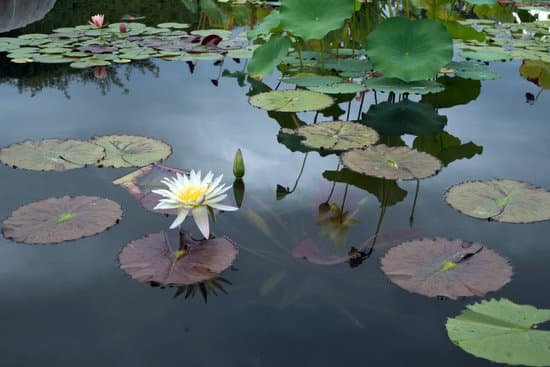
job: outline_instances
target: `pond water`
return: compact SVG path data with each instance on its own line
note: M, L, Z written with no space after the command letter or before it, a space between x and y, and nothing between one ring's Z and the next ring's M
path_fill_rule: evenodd
M390 366L489 366L491 362L471 356L450 343L444 326L447 317L456 315L473 299L436 299L410 293L389 282L380 269L380 260L392 243L419 237L447 237L482 242L510 260L515 272L511 282L491 296L549 309L550 250L548 222L518 225L483 221L462 215L446 204L443 193L453 184L473 180L503 178L525 181L549 189L548 159L550 155L547 92L542 92L534 104L526 103L525 93L538 94L538 87L519 76L520 62L491 63L490 68L503 74L501 80L481 81L479 97L467 104L438 110L449 119L444 132L478 146L474 157L455 160L435 176L421 181L412 218L417 181L398 181L402 200L387 208L381 224L381 237L371 256L359 266L340 265L330 266L316 265L292 256L292 248L305 239L311 239L325 253L345 255L352 245L359 246L375 233L382 206L374 194L349 185L343 211L357 212L343 242L319 234L331 230L320 225L318 209L331 193L332 183L323 177L323 172L337 169L338 157L293 152L276 140L281 126L265 112L248 104L249 82L240 87L235 79L219 75L244 69L244 61L226 60L221 66L202 60L191 70L186 62L149 61L109 67L107 79L94 78L93 69L75 71L64 65L13 65L3 57L0 66L0 147L29 139L58 138L88 139L94 135L135 134L159 138L171 144L175 153L164 163L176 167L223 173L231 184L233 156L240 147L246 163L244 202L239 212L219 215L214 231L233 239L241 248L235 265L222 274L224 291L208 295L206 303L199 292L187 298L174 287L153 287L134 281L119 269L117 257L124 245L148 233L158 232L170 225L172 219L143 210L136 199L111 181L134 170L89 168L60 172L33 172L1 166L0 218L6 218L18 207L42 199L67 195L91 195L113 199L124 208L124 219L112 229L97 236L63 244L43 246L23 245L0 238L0 311L2 315L1 358L3 366L28 366L37 362L47 366L148 366L165 364L195 366L329 366L361 363ZM42 20L7 35L49 31L57 27L82 24L91 13L104 12L109 19L116 19L127 12L146 16L145 23L188 21L198 26L180 2L160 1L157 6L146 6L136 1L121 9L99 2L60 0ZM305 160L303 171L294 192L277 201L276 186L293 187ZM337 183L330 201L341 207L347 184ZM375 100L372 91L366 94L365 109ZM359 103L352 102L350 116L357 116ZM305 112L300 118L311 123L315 114ZM405 135L402 139L410 145L415 137ZM274 88L277 78L263 81ZM190 220L186 226L198 234Z

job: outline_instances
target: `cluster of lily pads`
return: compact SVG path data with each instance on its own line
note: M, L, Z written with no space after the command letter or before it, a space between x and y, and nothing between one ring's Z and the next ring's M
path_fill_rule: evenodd
M49 139L17 143L0 149L0 162L14 168L38 171L64 171L92 165L115 168L143 167L113 182L123 187L140 201L145 208L163 215L176 215L176 211L154 210L161 200L161 196L151 193L155 189L165 188L162 181L177 174L187 175L188 172L158 164L172 154L171 146L160 140L142 136L120 135L94 136L88 141ZM189 286L204 281L216 281L220 273L229 267L236 260L237 250L233 242L222 237L195 240L181 229L147 235L127 245L119 256L120 268L136 280L163 285ZM109 199L87 196L67 196L59 198L50 198L22 206L3 222L2 233L5 238L28 244L49 244L80 239L98 234L117 224L122 218L123 212L119 204ZM189 291L195 291L197 287L189 287Z

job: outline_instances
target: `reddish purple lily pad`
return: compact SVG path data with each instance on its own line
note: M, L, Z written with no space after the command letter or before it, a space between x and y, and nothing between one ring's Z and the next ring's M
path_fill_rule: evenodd
M187 239L187 246L185 255L180 252L181 234L177 231L150 234L128 244L119 255L120 268L134 279L141 282L151 282L163 285L188 285L215 278L234 263L238 252L236 247L231 241L220 237L197 242Z
M173 178L178 173L186 175L187 171L158 164L150 164L120 178L112 182L123 187L131 194L140 201L143 207L148 210L161 214L176 215L178 209L166 210L154 210L154 208L162 197L151 190L164 189L167 187L160 182L166 177Z
M460 240L450 240L442 238L409 241L390 249L381 260L382 269L392 282L409 291L430 297L443 296L453 299L468 296L483 296L488 292L498 290L510 281L513 274L512 269L507 260L494 251L476 243L470 243Z
M95 235L104 231L118 223L122 217L123 213L119 205L113 201L96 197L82 196L67 196L60 198L51 198L26 205L15 210L9 218L4 221L2 230L4 237L21 243L36 244L60 243L66 241L74 240Z

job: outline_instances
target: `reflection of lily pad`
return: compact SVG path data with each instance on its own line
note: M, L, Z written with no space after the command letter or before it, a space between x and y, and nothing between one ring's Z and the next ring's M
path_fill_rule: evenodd
M333 104L333 99L325 94L303 90L282 90L262 93L252 96L249 101L255 107L270 111L289 112L300 112L321 110L330 106Z
M116 224L122 218L122 211L119 205L113 201L96 197L81 196L73 197L66 196L61 198L52 198L34 203L21 207L12 213L11 217L4 221L2 230L5 237L19 242L31 244L59 243L65 241L74 240L95 235L106 230Z
M476 181L459 184L452 187L446 192L446 200L452 207L464 214L475 218L493 220L502 222L517 223L537 222L550 219L550 192L527 183L509 180L495 180L486 181Z
M436 158L428 154L411 149L407 147L391 147L381 144L382 145L371 146L363 150L355 150L344 153L342 160L345 166L354 171L368 175L394 180L399 179L419 179L428 177L437 173L441 168L441 162Z
M393 78L379 77L381 78L376 78L370 79L364 82L365 86L379 92L409 93L422 95L430 93L437 93L444 90L444 85L431 80L416 81L410 82L405 82L399 79Z
M520 75L524 78L534 83L542 88L546 89L550 89L550 63L541 61L531 60L524 60L521 65L520 70Z
M102 166L119 168L124 167L144 166L151 163L162 161L172 154L171 146L164 142L156 139L140 136L118 135L112 135L106 136L93 137L90 141L106 149L105 150L105 158L98 164Z
M471 141L463 144L459 139L446 132L440 132L442 133L432 136L418 136L413 142L413 148L419 151L425 152L432 155L440 160L446 166L455 161L461 159L471 159L477 154L481 155L483 151L483 147L477 145Z
M447 123L447 118L437 113L432 106L407 100L396 103L384 102L377 105L372 104L367 113L363 115L362 122L378 131L381 135L399 136L404 134L421 135L434 135L441 131Z
M69 169L80 168L90 164L95 164L103 158L105 154L105 150L99 146L88 142L73 140L46 139L38 141L26 141L0 149L0 161L5 164L17 168L42 171L50 171L52 170L61 171Z
M437 82L445 86L445 90L441 92L437 93L423 95L421 101L423 103L431 104L434 108L447 108L468 103L476 99L480 95L481 87L481 81L454 77L443 76L437 79Z
M449 240L441 238L410 241L389 250L381 260L382 269L392 282L409 291L430 297L445 296L453 299L466 296L482 296L488 292L498 290L511 280L512 270L506 259L482 245L465 242L461 240Z
M426 19L420 20L411 20L400 17L392 17L385 20L374 29L368 36L366 42L366 48L367 54L375 69L387 77L400 79L408 82L431 78L439 72L440 68L451 61L453 54L452 38L441 22Z
M546 330L537 330L537 325L550 321L550 310L540 309L526 305L518 305L506 299L497 300L493 299L467 306L460 315L448 319L446 327L450 340L465 351L478 357L501 363L513 365L542 366L548 366L550 359L550 332Z
M223 238L215 238L198 242L187 240L188 247L185 251L186 253L181 252L181 243L179 231L172 231L150 234L130 243L123 249L119 256L120 268L136 280L143 282L152 282L164 285L187 285L214 278L229 267L235 261L237 254L237 249L233 243Z
M294 130L285 129L284 133L294 134L306 138L301 142L306 146L317 149L324 149L334 151L343 151L356 148L362 148L373 144L377 142L379 137L376 131L361 124L352 122L334 121L311 125L307 125Z

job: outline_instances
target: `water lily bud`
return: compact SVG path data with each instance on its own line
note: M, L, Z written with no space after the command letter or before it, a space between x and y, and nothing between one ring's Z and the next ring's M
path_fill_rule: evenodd
M119 29L120 33L126 33L127 31L127 25L125 23L121 23L119 26Z
M244 176L245 172L245 166L241 150L239 149L238 149L235 155L233 167L233 172L235 177L237 178L241 178Z

